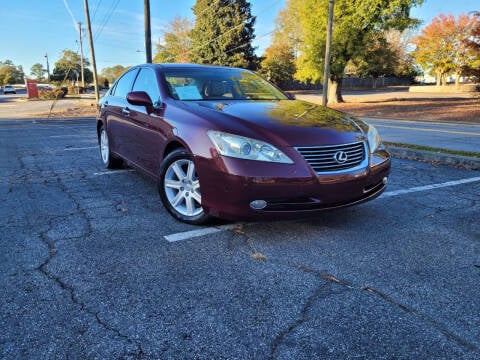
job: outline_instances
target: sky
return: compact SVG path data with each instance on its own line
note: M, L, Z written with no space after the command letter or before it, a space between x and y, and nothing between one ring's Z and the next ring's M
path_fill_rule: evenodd
M3 16L0 22L0 61L12 60L15 65L22 65L27 77L33 64L41 63L46 67L45 54L48 54L51 73L55 63L61 56L64 49L79 51L79 42L78 21L86 29L85 20L84 0L21 0L9 1L3 0L1 6ZM94 46L98 71L119 64L127 66L145 62L143 0L88 0L94 40ZM155 45L161 38L170 21L176 16L194 19L191 9L196 0L150 0L152 41L153 54L155 54ZM274 21L280 9L284 8L286 0L250 0L253 15L257 16L255 28L256 38L253 45L257 47L257 54L261 55L270 42L270 33L274 28ZM441 13L457 15L480 10L479 0L425 0L421 7L412 9L411 15L422 20L424 25L429 24L433 18ZM88 40L85 36L83 44L84 57L91 58Z

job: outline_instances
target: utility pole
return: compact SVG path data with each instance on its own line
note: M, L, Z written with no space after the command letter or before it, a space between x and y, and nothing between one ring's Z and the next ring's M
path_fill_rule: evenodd
M144 0L144 11L145 33L145 38L146 58L146 62L148 63L152 63L152 56L151 35L150 13L150 1L148 0Z
M96 62L94 48L92 33L91 28L90 16L89 13L88 0L84 0L85 13L86 17L87 29L88 34L91 53L92 60L93 74L94 79L95 95L97 103L98 103L99 99L99 95L98 84L97 75Z
M324 71L323 91L322 102L322 106L326 106L328 101L328 84L330 72L330 52L331 46L332 30L333 24L334 4L334 0L329 0L329 13L327 27L327 35L326 44L325 57L324 64L325 62Z
M83 51L83 33L82 31L81 22L78 22L79 37L80 43L80 48L81 60L80 58L81 64L81 74L82 88L85 88L84 73Z
M47 83L50 84L50 81L49 66L48 53L45 54L46 62L47 78Z

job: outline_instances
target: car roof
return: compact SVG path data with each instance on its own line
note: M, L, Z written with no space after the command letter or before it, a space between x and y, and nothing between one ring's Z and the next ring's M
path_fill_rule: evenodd
M195 64L189 63L150 63L146 64L140 64L135 67L150 67L159 69L163 70L167 70L196 69L208 69L212 70L217 69L217 70L224 69L238 69L240 68L227 67L225 66L213 65ZM244 68L240 70L245 70Z

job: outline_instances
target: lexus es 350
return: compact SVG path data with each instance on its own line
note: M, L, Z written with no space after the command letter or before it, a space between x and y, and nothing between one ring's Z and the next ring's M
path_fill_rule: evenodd
M127 164L157 180L161 200L168 211L177 219L192 224L200 224L213 217L235 220L281 219L287 217L298 217L322 211L360 203L378 197L385 189L391 166L389 154L381 144L375 128L356 118L325 107L294 99L251 71L235 68L187 64L146 64L133 67L123 74L100 101L97 128L101 158L105 167L114 168Z

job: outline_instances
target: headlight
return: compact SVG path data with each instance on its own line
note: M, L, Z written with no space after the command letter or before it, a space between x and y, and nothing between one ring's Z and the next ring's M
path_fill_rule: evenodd
M371 154L372 153L377 150L380 144L380 138L378 132L374 126L369 124L368 128L368 132L367 137L370 149Z
M292 160L282 152L273 146L265 142L245 137L217 131L206 131L209 137L215 146L217 150L221 155L226 156L244 159L280 163L284 163L293 164Z

